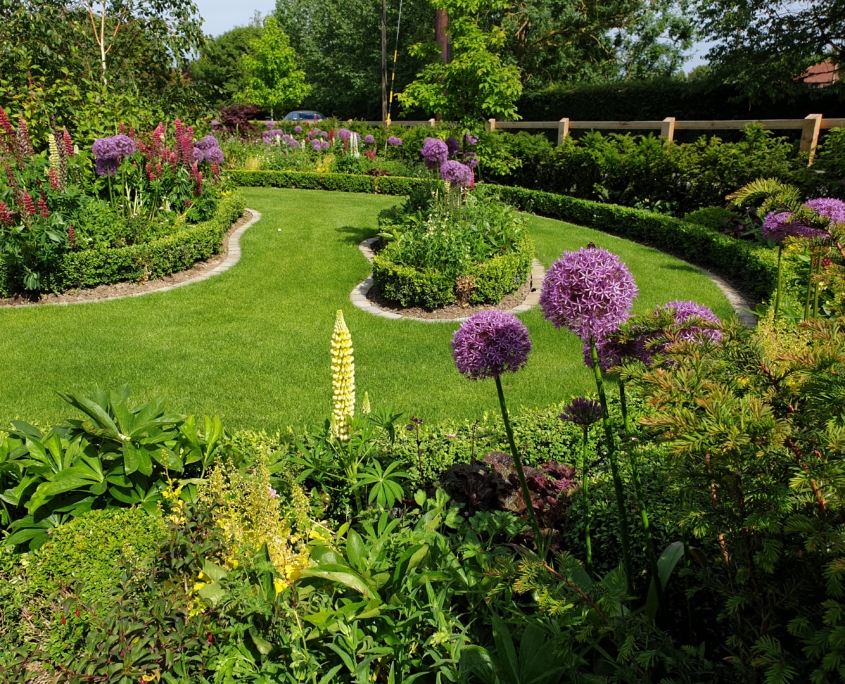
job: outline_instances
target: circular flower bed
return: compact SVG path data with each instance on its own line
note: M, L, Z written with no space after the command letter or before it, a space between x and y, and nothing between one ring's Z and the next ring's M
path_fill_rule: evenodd
M480 200L471 194L462 199L450 197L411 197L402 209L385 211L380 220L384 247L375 257L373 263L373 280L383 297L406 307L419 306L431 310L457 303L463 305L495 304L522 285L530 273L534 247L523 220L513 209L496 200ZM420 202L431 205L419 210Z

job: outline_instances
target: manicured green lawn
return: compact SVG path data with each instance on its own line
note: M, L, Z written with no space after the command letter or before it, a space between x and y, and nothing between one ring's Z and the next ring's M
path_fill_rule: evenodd
M385 320L357 310L349 301L350 290L368 274L369 267L356 245L374 232L378 211L399 201L392 197L294 190L248 189L246 205L261 211L264 218L242 237L243 259L231 270L210 280L164 293L109 302L0 311L0 429L15 417L44 424L74 414L55 393L59 391L83 392L129 384L137 401L162 395L171 409L185 413L219 414L228 428L280 429L323 421L330 411L329 343L336 310L343 309L353 338L359 396L367 389L374 404L391 403L407 414L433 421L449 418L470 418L497 408L493 384L465 381L452 366L449 341L458 324ZM639 312L674 299L697 299L724 317L732 311L715 285L691 267L651 249L590 230L532 216L530 223L539 257L547 267L563 250L576 249L590 241L616 252L629 264L640 288ZM581 360L580 343L573 335L555 330L536 309L522 316L531 332L535 349L525 370L504 380L510 405L543 406L591 390L591 377Z

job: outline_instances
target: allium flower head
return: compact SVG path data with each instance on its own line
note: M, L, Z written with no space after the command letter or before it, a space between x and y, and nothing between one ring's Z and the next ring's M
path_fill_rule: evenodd
M351 130L344 128L343 128L339 130L337 135L343 140L346 141L348 140L351 134Z
M97 160L102 159L107 159L116 158L118 154L116 146L112 137L108 137L95 140L92 146L92 153Z
M311 141L311 145L314 151L318 151L317 152L321 150L321 140L320 140L316 138L315 139Z
M583 248L577 252L565 252L551 267L545 277L540 299L541 307L546 318L558 328L564 327L587 341L591 338L599 340L606 334L615 329L629 317L638 290L629 269L615 254L600 248Z
M363 139L364 144L373 144L375 143L375 139L373 135L369 134L367 134Z
M294 133L299 134L301 134L303 130L302 127L303 126L298 125L294 127Z
M595 340L597 354L599 361L599 366L602 372L607 372L612 368L618 367L627 361L640 360L647 364L651 358L652 354L646 347L646 340L642 337L623 342L620 338L611 335ZM588 341L583 344L582 352L585 364L589 368L593 367L591 348Z
M455 156L460 150L461 145L459 140L453 136L449 136L445 142L448 150L449 156Z
M441 178L445 181L457 187L462 188L469 186L472 181L473 176L472 171L469 167L457 161L449 160L441 164L440 171Z
M500 311L493 310L476 313L464 322L454 335L452 341L453 356L459 372L473 380L499 377L505 372L516 372L525 364L532 346L528 331L524 324L512 314Z
M573 399L560 415L560 419L584 427L594 424L602 419L602 411L599 403L584 397Z
M429 169L435 169L440 165L447 161L449 152L445 142L438 139L429 137L425 139L423 146L420 152L423 158L425 166Z
M194 161L201 162L205 159L205 154L203 150L199 147L195 146L192 153Z
M836 223L845 223L845 203L841 200L833 198L817 198L806 202L805 205L815 211L820 215L825 217Z
M118 169L118 157L103 157L105 158L96 159L95 168L97 175L102 176L110 176L115 175Z
M195 148L196 147L203 151L215 148L219 148L219 144L217 139L214 135L209 135L204 137L195 144Z
M125 135L119 134L113 137L114 144L118 154L121 157L127 157L133 155L137 148L133 139Z
M395 136L389 136L386 141L388 145L396 147L403 145L402 139Z
M674 310L674 324L679 325L698 319L716 324L722 321L706 306L693 301L674 301L659 307L665 310ZM692 340L700 341L706 339L716 343L722 340L723 334L719 330L701 327L694 324L684 328L679 334L678 338L685 341Z
M477 144L478 140L477 138L468 133L464 136L464 139L465 143L469 146L474 146Z
M219 147L215 147L208 150L205 154L205 158L207 162L214 164L222 164L225 158L224 153Z
M331 360L333 399L333 410L332 423L335 436L343 441L349 440L349 429L348 418L354 415L355 390L354 367L354 359L350 333L345 323L342 311L338 309L331 344Z
M463 163L467 166L472 169L476 168L478 166L479 160L475 152L468 152L463 155Z
M800 237L807 238L822 237L826 234L820 230L793 222L793 214L789 212L771 212L766 217L763 223L761 233L764 238L780 243L789 237Z

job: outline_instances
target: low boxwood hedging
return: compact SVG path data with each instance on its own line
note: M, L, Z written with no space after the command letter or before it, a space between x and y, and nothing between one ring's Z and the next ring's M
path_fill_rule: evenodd
M373 280L387 299L398 302L404 307L420 305L428 309L434 309L453 304L456 300L456 279L435 269L422 269L394 263L389 258L389 252L383 252L376 255L373 261ZM519 287L526 279L530 270L534 252L533 242L526 236L516 246L514 251L494 257L488 261L470 267L466 275L474 281L469 297L469 304L495 304Z
M376 176L330 173L283 171L252 171L232 170L227 172L228 179L236 185L247 187L271 187L367 193L377 193L393 195L407 195L415 188L431 187L433 189L442 185L439 181L427 179L387 176L380 177Z
M760 300L768 298L776 288L777 274L776 252L764 246L731 237L709 228L657 213L517 187L478 184L478 193L495 195L521 210L599 230L654 247L701 267L709 269L731 281L746 294ZM412 187L431 182L423 179L358 177L339 174L299 173L293 172L229 171L233 183L246 186L300 188L397 194L407 194Z
M243 214L245 202L241 193L236 191L222 198L213 217L207 221L187 226L181 231L147 243L116 249L72 252L65 255L56 274L53 288L57 291L95 287L99 285L159 278L192 267L195 263L209 258L220 250L224 236L233 222Z

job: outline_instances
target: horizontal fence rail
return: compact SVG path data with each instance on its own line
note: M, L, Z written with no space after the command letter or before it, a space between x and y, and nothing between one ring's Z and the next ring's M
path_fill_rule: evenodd
M810 153L809 162L811 166L821 131L845 126L845 118L825 118L820 114L811 114L803 119L754 119L732 120L677 120L672 116L660 121L573 121L568 118L563 118L557 121L499 121L490 118L486 125L487 130L518 130L545 129L558 130L557 144L561 146L572 130L612 130L616 131L645 130L655 130L660 132L660 136L668 140L673 140L675 131L688 130L712 131L721 130L740 130L750 123L760 124L767 130L798 130L802 132L799 150ZM368 121L367 125L380 126L435 126L439 123L434 118L424 121Z

